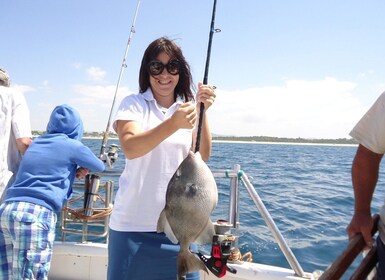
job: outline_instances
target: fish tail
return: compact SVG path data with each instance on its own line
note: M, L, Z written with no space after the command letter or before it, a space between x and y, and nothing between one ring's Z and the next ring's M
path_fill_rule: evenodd
M209 272L208 271L204 263L197 257L189 251L185 251L187 252L181 253L179 254L178 259L178 279L185 279L184 276L189 273L200 270L204 270L207 274Z

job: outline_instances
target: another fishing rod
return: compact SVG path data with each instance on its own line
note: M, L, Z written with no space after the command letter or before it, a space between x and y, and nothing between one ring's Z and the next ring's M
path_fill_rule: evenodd
M207 84L208 82L208 78L209 66L210 62L211 50L213 34L222 30L218 29L215 29L214 26L215 20L216 6L217 0L214 0L213 8L212 13L211 25L209 35L208 47L207 52L206 62L204 76L203 80L203 84ZM200 142L202 126L203 122L204 112L204 103L200 103L200 110L198 126L196 144L195 148L195 152L198 152L200 148Z
M126 68L127 67L126 60L132 37L135 32L135 25L140 5L141 0L138 0L134 17L129 35L127 44L120 71L119 77L117 83L113 100L109 116L107 125L106 130L104 134L100 151L100 157L107 160L110 167L111 167L111 163L110 162L112 156L113 161L116 159L119 149L117 145L111 145L110 149L108 153L108 156L106 158L105 155L106 145L108 140L110 127L111 123L111 119L116 100L117 94L120 84L124 68Z

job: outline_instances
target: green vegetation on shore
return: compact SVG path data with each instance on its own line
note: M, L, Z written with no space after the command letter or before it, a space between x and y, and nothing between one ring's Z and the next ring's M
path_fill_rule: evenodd
M276 142L285 143L298 143L321 144L341 144L345 145L358 144L357 141L352 138L348 139L347 138L331 139L319 139L295 138L276 137L264 136L213 136L213 140L230 141L235 141L258 142L269 142L278 143Z
M286 143L298 143L321 144L359 144L353 138L347 139L348 138L330 139L315 139L299 138L301 137L295 138L276 137L264 136L223 136L213 135L213 140L224 141L235 141L258 142L271 142L275 143L279 142ZM105 132L85 132L83 137L92 138L103 138ZM38 136L45 133L44 131L33 131L33 136ZM110 132L109 137L112 138L118 138L117 134Z

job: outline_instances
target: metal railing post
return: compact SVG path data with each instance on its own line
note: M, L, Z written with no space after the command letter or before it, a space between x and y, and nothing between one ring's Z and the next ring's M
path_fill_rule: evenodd
M229 205L229 209L228 222L233 225L234 228L238 229L239 225L239 181L237 176L230 177L230 184ZM235 163L234 167L235 175L236 173L237 175L240 170L240 165Z
M269 228L274 237L290 265L296 274L301 277L304 277L305 274L302 268L288 245L277 227L257 192L249 180L246 174L242 174L241 179L245 186L249 194L253 200L259 211L262 217Z

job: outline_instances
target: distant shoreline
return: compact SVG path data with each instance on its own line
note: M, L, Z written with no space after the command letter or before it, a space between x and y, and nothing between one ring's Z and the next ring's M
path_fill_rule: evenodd
M240 144L263 144L284 145L296 145L317 146L341 146L354 147L358 145L359 144L353 143L342 143L334 142L328 142L324 143L318 142L299 142L301 141L295 142L293 141L289 142L281 141L283 142L277 141L262 141L248 140L250 141L244 140L231 140L215 139L215 138L211 141L214 143L219 143ZM87 139L102 140L103 138L104 137L94 136L84 136L83 139ZM110 140L120 140L116 137L109 137Z
M222 136L214 134L213 133L212 138L214 143L233 143L256 144L274 144L297 145L310 145L333 146L357 146L358 142L354 138L347 139L349 138L328 139L304 138L299 137L297 138L277 137L267 136ZM83 135L83 139L103 139L105 133L97 132L85 132ZM118 140L118 137L116 133L110 132L107 138L113 140ZM45 133L41 131L32 131L33 137L36 137Z
M320 143L314 142L310 143L306 142L282 142L270 141L272 142L266 141L246 141L228 140L214 140L211 142L216 143L230 143L255 144L271 144L276 145L274 144L281 145L298 145L317 146L358 146L358 144L354 144L334 143Z

